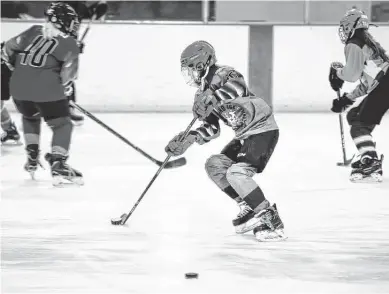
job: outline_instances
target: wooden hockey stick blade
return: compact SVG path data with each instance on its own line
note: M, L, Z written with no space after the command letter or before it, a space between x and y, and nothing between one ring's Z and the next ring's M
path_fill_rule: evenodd
M349 166L354 158L355 156L354 154L353 157L349 159L344 162L339 162L338 161L337 166Z
M164 168L167 169L175 168L180 167L186 164L187 162L185 157L181 157L181 158L174 160L170 161L166 164ZM161 166L163 164L162 162L158 162L159 165Z

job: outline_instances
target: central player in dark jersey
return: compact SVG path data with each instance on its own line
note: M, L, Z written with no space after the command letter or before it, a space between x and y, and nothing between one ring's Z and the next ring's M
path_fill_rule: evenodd
M265 168L273 152L278 140L279 132L272 110L264 100L254 95L248 88L242 75L231 67L217 65L214 48L208 43L204 41L197 41L186 47L181 56L181 65L182 73L188 84L199 88L195 96L193 114L204 122L200 127L193 131L181 142L181 134L172 139L166 149L168 154L176 156L183 154L187 148L195 142L202 145L218 137L220 132L219 119L235 131L235 138L218 154L211 156L205 164L206 171L212 181L230 197L238 203L241 211L233 221L236 232L240 234L253 230L256 237L259 241L273 241L286 239L283 229L284 225L280 218L276 205L270 205L262 190L252 178L257 173L261 173Z
M82 174L65 163L68 157L72 131L72 125L69 114L69 104L63 87L75 78L77 69L76 63L80 50L75 39L69 35L78 21L77 13L68 5L63 3L51 3L45 12L46 22L44 26L35 25L5 43L3 50L7 60L14 68L10 83L10 90L16 106L23 117L24 138L28 157L25 169L33 175L39 164L39 150L42 116L53 132L51 153L46 154L45 158L50 164L54 185L60 185L64 180L82 184Z

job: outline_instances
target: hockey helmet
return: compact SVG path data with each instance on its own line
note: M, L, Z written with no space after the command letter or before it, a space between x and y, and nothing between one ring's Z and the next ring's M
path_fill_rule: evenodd
M342 43L345 44L354 34L356 29L368 29L369 27L369 22L368 17L363 11L356 9L352 9L348 11L347 11L343 18L341 19L340 24L338 31L339 36Z
M69 5L63 2L51 2L45 11L44 14L48 22L52 23L54 26L56 28L63 33L67 34L67 35L71 34L76 26L79 26L78 16L74 9Z
M205 41L196 41L191 44L185 48L181 55L181 72L184 78L186 83L191 86L198 87L201 85L201 79L206 75L208 68L216 63L215 51L212 45Z

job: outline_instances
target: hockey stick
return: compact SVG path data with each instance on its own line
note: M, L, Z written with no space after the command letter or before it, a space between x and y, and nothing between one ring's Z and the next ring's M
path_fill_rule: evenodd
M162 162L154 158L138 147L132 143L124 137L108 126L92 114L77 104L72 101L69 101L69 104L74 107L104 128L111 133L133 148L147 158L153 162L161 167L163 165L166 169L172 168L176 168L182 166L186 164L186 159L183 157L177 159L169 162Z
M83 33L83 34L80 39L79 42L82 43L89 31L92 23L95 20L96 16L95 14L94 14L89 21L86 28Z
M345 142L344 133L343 118L342 113L339 113L339 119L340 129L341 139L343 158L343 162L338 162L337 165L340 166L348 166L352 161L354 157L354 154L351 159L347 159L346 153ZM341 98L340 91L339 89L337 92L338 99L340 99Z
M145 189L132 208L129 213L125 214L122 214L119 218L111 219L111 224L114 225L124 225L132 214L143 198L160 173L168 162L171 156L172 155L168 155L161 166L160 167ZM184 139L187 135L196 121L197 119L198 118L193 118L191 122L186 129L180 139L180 141Z

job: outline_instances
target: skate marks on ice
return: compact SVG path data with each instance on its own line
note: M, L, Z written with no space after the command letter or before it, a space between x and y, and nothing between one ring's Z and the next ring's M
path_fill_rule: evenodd
M279 205L280 214L286 226L287 241L275 243L258 243L250 232L243 236L234 234L231 220L237 212L236 207L210 183L204 174L203 164L209 155L220 150L229 138L223 138L201 149L198 145L188 152L188 166L176 171L163 172L125 227L111 226L109 219L130 209L155 171L145 160L118 142L113 140L96 149L97 144L111 137L96 126L89 124L75 134L73 160L87 176L86 184L83 188L63 189L52 188L47 169L39 184L28 182L22 168L25 159L23 152L14 158L13 151L3 161L12 173L2 177L6 189L2 194L2 291L6 293L223 293L389 293L388 275L389 261L389 202L386 182L376 185L348 183L349 170L336 167L330 160L337 161L335 153L314 162L319 146L304 145L292 151L287 132L282 132L281 141L267 170L258 180L271 201ZM122 133L132 135L140 146L149 146L146 135L133 133L128 126L137 125L149 129L165 118L129 114ZM157 156L162 155L164 144L175 132L191 118L189 114L166 125L165 131L156 134L158 140L149 151ZM192 179L207 192L199 193L197 189L188 189L187 185ZM185 280L184 272L199 272L199 280ZM290 127L285 126L286 130L298 129L302 124L293 116ZM106 118L116 129L115 119L122 119L116 114ZM334 136L334 149L338 151L338 135ZM306 178L308 168L317 171ZM88 127L88 140L81 142ZM279 121L281 125L285 123L281 114ZM282 157L289 152L294 156ZM313 137L314 142L323 141Z

